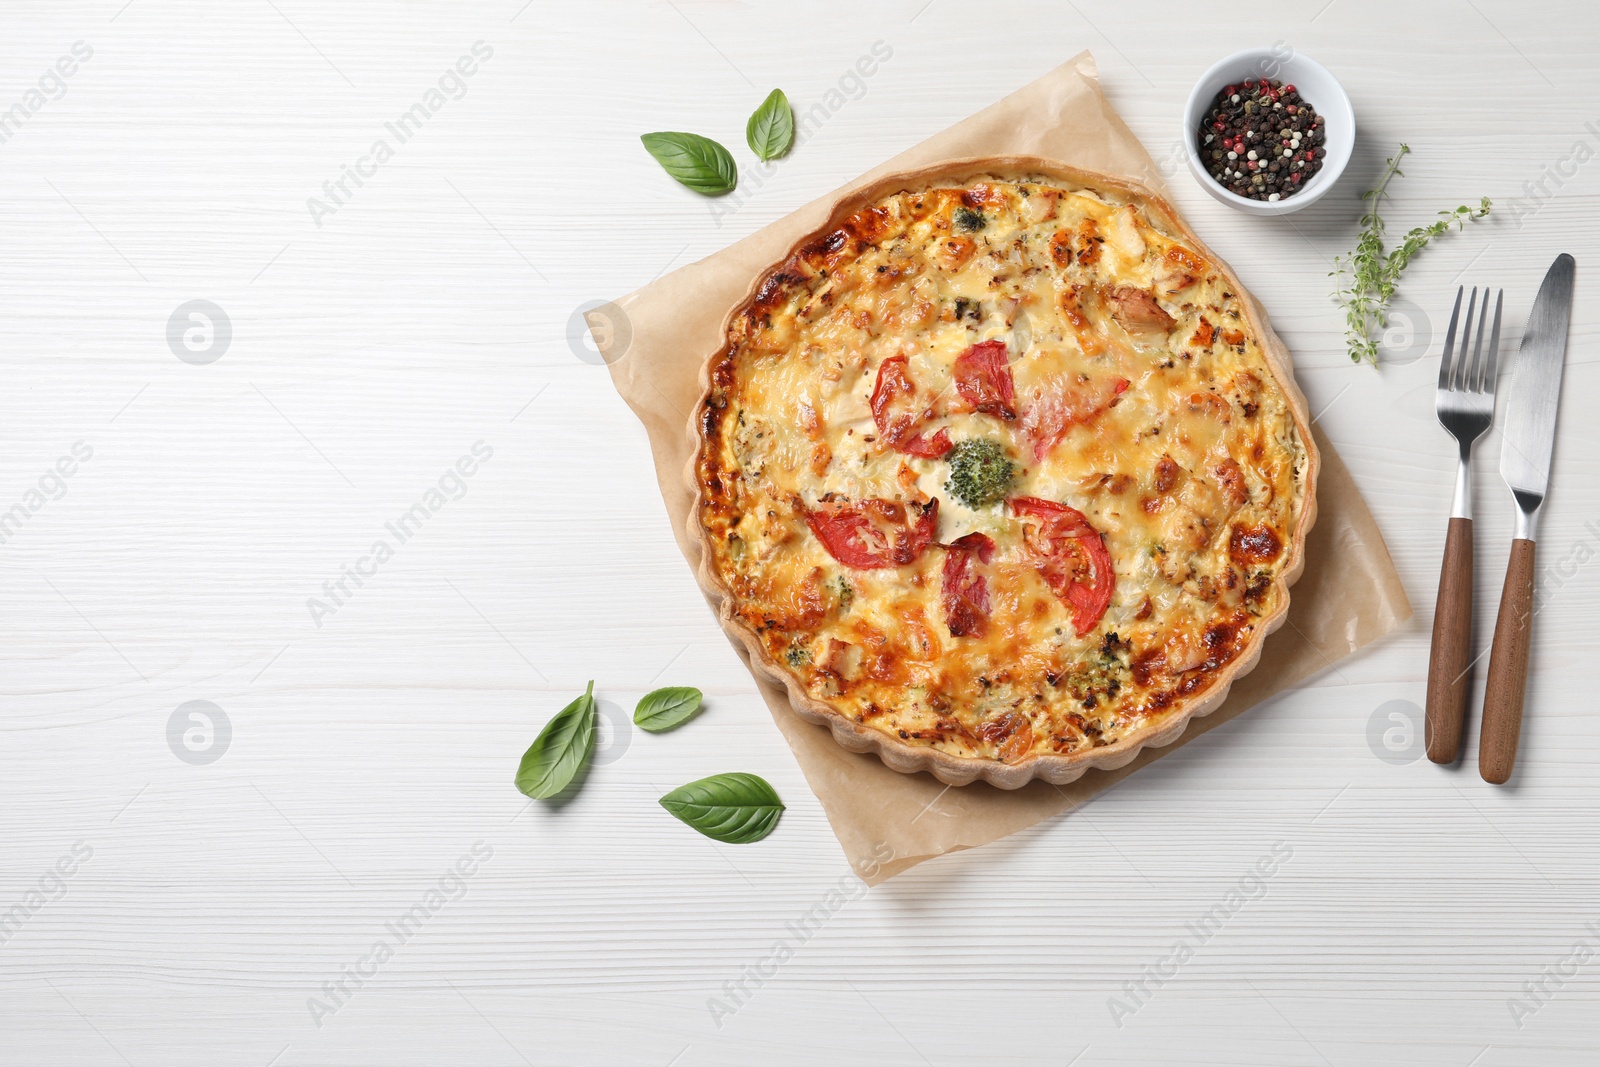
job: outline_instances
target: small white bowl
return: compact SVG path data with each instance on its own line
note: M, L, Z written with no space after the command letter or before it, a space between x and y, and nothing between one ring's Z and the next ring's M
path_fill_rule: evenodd
M1197 182L1215 199L1248 214L1263 216L1285 215L1302 210L1326 195L1343 173L1354 147L1355 119L1350 99L1336 78L1318 62L1282 43L1270 47L1244 50L1218 61L1197 81L1189 96L1183 118L1183 136L1189 167ZM1197 129L1225 85L1263 78L1276 79L1293 86L1324 121L1326 157L1321 168L1294 195L1272 202L1249 199L1228 191L1211 176L1202 161Z

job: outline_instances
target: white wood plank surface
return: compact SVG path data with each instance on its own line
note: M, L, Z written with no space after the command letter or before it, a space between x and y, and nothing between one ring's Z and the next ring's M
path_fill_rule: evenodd
M1312 0L1269 5L662 0L648 3L36 0L0 10L0 110L27 105L0 147L0 508L27 512L0 546L4 626L0 702L0 1063L24 1065L837 1064L1587 1065L1600 1049L1600 733L1592 671L1600 619L1600 483L1596 479L1600 231L1600 22L1580 0ZM1278 39L1330 65L1355 98L1361 138L1342 191L1288 222L1238 217L1173 170L1179 206L1265 303L1296 356L1304 389L1377 514L1419 616L1393 639L1161 761L1082 812L861 892L748 676L715 626L670 538L642 433L609 384L565 339L571 313L714 251L1091 47L1111 97L1159 160L1170 156L1188 87L1221 54ZM1368 726L1391 701L1419 705L1454 456L1430 409L1443 314L1458 281L1505 286L1512 349L1541 273L1559 250L1581 263L1560 441L1541 545L1546 572L1518 781L1493 790L1474 771L1384 761ZM1401 139L1414 148L1388 214L1397 231L1488 193L1496 216L1417 259L1403 295L1434 316L1432 346L1378 372L1348 364L1326 272L1355 237L1358 194ZM774 85L808 108L879 40L893 55L767 180L725 216L665 179L636 141L648 129L696 129L742 149L744 117ZM545 719L592 678L619 708L659 683L699 684L710 705L691 729L619 739L572 803L529 811L510 783L517 758ZM789 803L778 833L747 849L714 845L673 822L654 801L673 785L727 768L764 774ZM1478 645L1486 647L1512 518L1489 437L1479 453ZM318 625L307 607L442 478L449 500ZM196 298L223 308L233 336L215 363L181 361L166 338L174 309ZM168 746L168 720L190 700L217 705L232 731L220 759L192 765ZM387 129L481 41L475 74L404 144ZM319 226L307 204L382 138L395 149ZM1242 885L1250 898L1203 936L1190 932ZM79 40L93 53L68 79L46 77ZM478 444L493 454L459 482L446 474Z

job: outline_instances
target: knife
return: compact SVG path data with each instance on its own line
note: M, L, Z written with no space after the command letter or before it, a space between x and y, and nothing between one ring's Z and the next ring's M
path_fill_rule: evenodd
M1516 757L1522 720L1533 611L1535 543L1539 513L1546 498L1573 297L1575 260L1564 253L1553 262L1542 283L1521 342L1503 433L1501 472L1512 493L1517 509L1516 526L1495 629L1484 701L1479 758L1481 777L1488 782L1501 785L1510 777Z

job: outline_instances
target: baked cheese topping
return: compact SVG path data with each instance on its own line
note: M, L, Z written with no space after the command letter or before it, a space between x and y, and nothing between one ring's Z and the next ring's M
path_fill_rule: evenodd
M887 196L782 263L734 320L697 419L702 441L696 467L712 569L731 593L733 615L810 696L858 723L954 756L1016 762L1036 754L1069 754L1115 743L1204 694L1286 595L1280 578L1303 505L1306 457L1291 409L1227 280L1132 197L1043 178L990 179ZM966 456L986 460L979 474L954 473Z

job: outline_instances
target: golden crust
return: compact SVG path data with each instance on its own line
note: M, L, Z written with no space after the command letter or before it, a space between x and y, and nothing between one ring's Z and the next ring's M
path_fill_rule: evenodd
M1045 181L1123 198L1137 205L1160 230L1204 258L1208 269L1237 296L1237 318L1245 324L1251 351L1270 374L1295 433L1297 500L1267 594L1259 597L1264 613L1247 621L1242 642L1196 688L1166 692L1167 702L1135 721L1112 741L1065 752L1030 750L1009 759L955 753L921 740L916 743L850 716L847 702L810 693L798 673L777 660L754 626L738 613L740 598L715 564L716 552L703 517L706 498L702 466L714 422L709 403L717 389L711 374L731 349L726 345L708 359L702 371L702 395L687 428L695 451L685 475L694 494L688 530L702 551L697 577L717 605L720 621L766 675L785 684L795 710L806 719L830 727L836 739L849 750L876 752L886 765L903 772L928 771L949 784L966 784L980 777L1001 788L1016 788L1037 776L1058 784L1072 781L1091 767L1109 769L1126 765L1145 745L1160 746L1176 740L1192 717L1207 714L1222 703L1233 680L1255 667L1266 635L1283 623L1289 603L1287 591L1302 571L1305 535L1315 518L1315 488L1318 464L1304 402L1289 370L1285 353L1262 313L1224 264L1188 231L1165 201L1138 186L1034 157L1001 157L959 161L881 179L843 198L823 227L799 240L781 260L755 280L748 295L728 314L723 335L782 284L799 280L783 274L784 268L852 217L893 195L979 181Z

